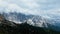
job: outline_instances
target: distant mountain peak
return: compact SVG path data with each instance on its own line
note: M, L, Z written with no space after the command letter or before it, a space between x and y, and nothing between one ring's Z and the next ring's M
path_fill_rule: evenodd
M42 27L49 28L48 24L53 25L52 27L51 25L51 27L56 28L54 27L53 26L56 26L58 25L58 28L55 29L57 29L60 28L60 27L58 24L60 24L60 23L57 23L57 21L52 20L41 17L43 16L31 15L26 15L21 13L17 13L15 12L13 13L2 13L2 16L1 14L0 16L1 16L0 19L0 20L3 19L2 21L4 21L5 18L8 22L10 22L8 21L13 22L17 24L21 24L26 22L27 20L27 24L38 27ZM58 20L58 22L59 22L59 21ZM11 24L12 24L12 23L11 22Z
M1 13L4 15L5 19L16 23L18 24L20 24L24 22L25 21L27 21L27 24L34 26L41 27L47 27L47 22L45 20L47 19L42 18L44 17L33 15L27 15L19 13L15 13L17 12L13 13L7 13L9 14L5 13ZM18 22L19 22L20 23L18 23Z

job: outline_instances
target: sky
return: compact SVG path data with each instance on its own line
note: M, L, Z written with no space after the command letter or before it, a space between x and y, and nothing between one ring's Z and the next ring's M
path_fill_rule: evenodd
M0 12L4 12L8 13L11 12L15 12L15 11L19 13L19 12L24 14L28 15L32 14L30 15L37 15L42 16L48 18L52 19L50 18L54 19L52 18L57 19L55 18L59 19L60 15L60 0L0 0Z

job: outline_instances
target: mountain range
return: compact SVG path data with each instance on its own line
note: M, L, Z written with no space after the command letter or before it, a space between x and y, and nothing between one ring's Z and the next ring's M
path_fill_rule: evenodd
M6 21L2 23L6 25L7 24L10 27L12 26L12 30L13 30L13 28L16 28L17 29L18 28L19 29L19 27L22 27L22 26L19 25L24 24L25 25L27 24L30 25L28 26L30 28L29 26L33 27L33 30L34 28L39 28L39 29L42 28L45 31L46 30L48 32L47 30L49 30L50 31L50 28L55 33L54 31L60 32L60 27L59 26L57 26L53 22L56 22L54 20L49 20L49 19L44 18L42 16L37 16L37 15L26 15L21 13L16 13L15 11L14 13L2 13L3 17L5 18L3 21ZM23 26L23 29L24 27L27 27L27 26ZM10 29L8 28L9 31ZM5 23L6 22L6 24ZM27 22L25 23L25 22ZM16 26L18 26L16 27ZM18 25L17 24L18 24ZM4 26L3 27L4 27ZM6 27L6 26L5 26Z
M51 29L48 29L43 27L36 27L36 26L33 26L27 23L27 21L23 23L20 24L18 24L14 22L5 19L7 19L1 18L1 17L3 17L3 16L0 16L1 19L0 20L0 34L60 34L60 32L55 31ZM1 20L2 19L2 20Z

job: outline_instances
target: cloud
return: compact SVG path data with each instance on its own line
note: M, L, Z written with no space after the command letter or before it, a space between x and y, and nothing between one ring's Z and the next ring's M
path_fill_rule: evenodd
M27 15L32 14L33 15L37 15L45 17L50 18L53 16L59 15L58 16L60 15L60 10L59 12L60 8L60 7L59 3L60 4L59 0L0 0L0 12L2 12L4 10L5 13L7 10L7 14L9 12L14 12L14 11L26 14Z
M2 5L0 5L0 6L2 6L3 9L2 10L6 10L4 12L7 11L7 14L8 12L14 12L14 10L16 10L16 12L24 13L24 14L33 14L34 15L38 14L37 10L35 9L39 7L39 5L34 0L18 0L16 1L16 0L7 0L5 1L5 0L2 1L2 0L1 0L1 2L0 2ZM21 4L19 4L21 2ZM25 9L24 7L26 7ZM20 1L18 2L18 1ZM5 6L5 5L7 5ZM23 7L22 7L23 6Z
M40 6L41 5L37 4L35 0L16 0L18 1L14 0L4 0L10 3L14 3L19 5L19 6L32 9L36 8Z
M40 6L33 0L19 0L29 8L36 8Z
M6 1L0 0L0 7L3 7L7 5L8 3Z
M10 12L15 12L15 11L19 13L19 12L24 14L27 15L36 15L41 16L45 18L54 20L58 22L60 21L59 17L60 19L60 0L0 0L0 13L3 12L9 13ZM51 23L52 23L52 22L51 21ZM55 23L55 22L54 21L54 23Z

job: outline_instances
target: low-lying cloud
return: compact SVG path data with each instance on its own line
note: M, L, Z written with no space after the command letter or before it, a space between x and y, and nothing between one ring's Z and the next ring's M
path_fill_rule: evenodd
M60 4L59 0L0 0L0 12L7 12L5 13L14 12L16 11L17 12L23 13L27 15L32 14L33 15L37 15L49 18L53 18L51 17L58 15L60 18L59 14L60 16L60 9L59 5L60 7L59 2Z

